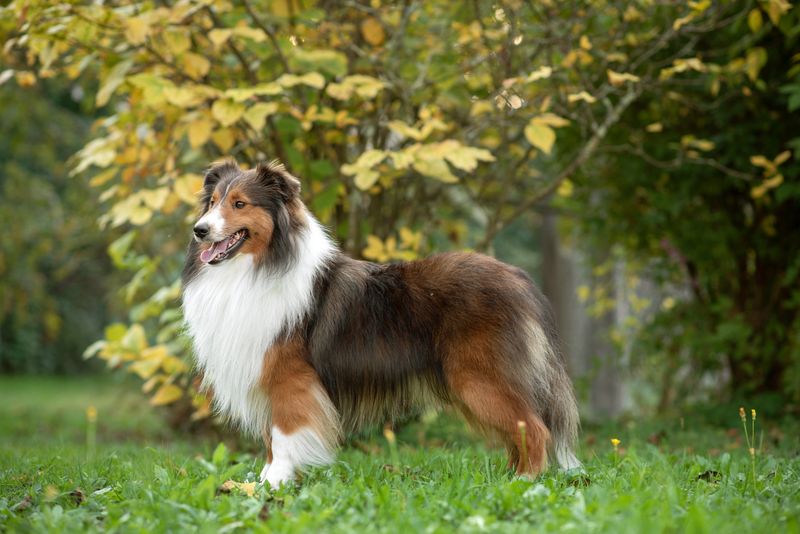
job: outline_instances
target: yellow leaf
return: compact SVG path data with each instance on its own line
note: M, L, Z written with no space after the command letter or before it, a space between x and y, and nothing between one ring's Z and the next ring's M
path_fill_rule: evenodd
M413 168L421 174L435 178L445 183L454 183L458 182L458 178L454 175L453 175L444 159L434 158L417 158L413 164Z
M282 88L278 83L270 82L246 88L239 88L229 89L225 91L224 95L238 102L242 102L254 96L264 95L271 96L277 95L282 92Z
M180 87L167 87L163 90L163 94L166 100L171 104L178 107L183 108L195 107L203 103L207 96L201 91L196 90L196 88L192 86L182 86Z
M248 496L252 498L255 492L256 482L243 482L243 483L232 481L234 480L229 480L222 484L221 489L229 492L235 489L240 490Z
M748 78L752 81L756 80L761 69L767 63L767 53L765 49L760 47L756 47L747 51L745 62L745 68Z
M772 23L777 26L782 16L792 8L792 4L786 0L767 0L767 13Z
M414 156L405 151L400 151L398 152L391 152L389 153L393 163L394 168L399 170L406 169L412 165L414 161Z
M183 395L183 391L177 386L173 384L165 383L158 390L150 400L151 405L158 406L170 404L180 399Z
M752 165L762 167L767 169L773 166L772 162L768 160L765 156L761 155L755 155L750 157L750 161Z
M127 330L124 335L120 340L120 344L127 350L136 353L141 353L148 346L144 329L139 323L133 323Z
M367 246L362 250L362 254L365 258L381 262L386 261L389 259L387 254L386 254L384 245L381 239L373 235L367 235Z
M235 141L235 136L233 132L230 128L223 128L217 130L213 132L211 137L213 142L219 147L222 152L228 152L233 145Z
M566 198L572 196L574 188L573 184L570 180L566 179L558 186L557 193L558 195Z
M393 131L405 137L413 139L419 141L425 138L424 137L421 131L415 128L410 126L404 122L399 120L393 120L386 125Z
M133 65L133 60L129 59L120 62L115 65L104 78L96 96L96 105L99 107L104 106L108 101L113 93L122 83L127 73Z
M188 138L192 148L197 148L205 144L210 138L213 127L213 123L210 119L201 118L190 123L187 128Z
M221 99L214 102L211 110L213 116L221 125L226 127L231 125L238 121L244 113L246 107L242 104L228 99Z
M157 360L139 360L130 365L127 369L128 371L137 374L141 378L145 380L151 378L154 373L159 369L161 362Z
M205 57L191 52L187 52L182 56L183 66L188 76L189 76L193 79L200 79L206 75L210 69L211 64Z
M218 48L222 45L229 39L233 32L231 29L221 29L217 28L210 31L208 35L209 38L215 47Z
M691 13L675 20L672 27L676 31L690 22L695 18L695 13Z
M529 74L525 81L530 82L536 81L541 79L545 79L550 77L553 71L551 67L547 66L543 66Z
M170 375L187 371L188 367L185 362L180 359L176 357L171 355L167 355L162 361L162 367L166 373L170 374Z
M278 109L278 103L272 102L262 103L255 104L255 105L248 109L244 115L244 119L252 128L258 132L262 131L266 123L266 118L275 113Z
M385 40L385 32L381 23L375 17L368 17L361 22L361 34L366 42L375 47L380 46Z
M577 293L578 297L581 302L586 302L588 299L590 295L590 289L587 285L582 285L577 288Z
M568 102L572 103L579 101L583 101L590 104L596 102L596 98L591 95L585 91L581 91L578 93L568 95Z
M582 35L579 41L579 45L583 50L587 50L587 51L592 49L592 45L590 40L589 39L586 35Z
M386 155L382 150L370 149L361 154L354 164L346 164L341 167L342 172L346 175L352 175L356 173L358 169L365 168L370 168L379 163L382 162Z
M354 85L356 93L363 98L368 99L374 98L386 86L383 82L376 78L365 75L351 75L344 80Z
M166 200L170 190L166 187L162 187L155 189L145 189L140 191L141 198L146 206L153 210L160 210Z
M362 190L367 190L373 186L378 180L380 176L379 172L369 169L359 169L354 177L354 182L356 186Z
M142 385L142 391L147 394L151 392L158 384L163 382L167 378L162 373L157 375L153 376Z
M415 250L419 249L420 244L422 239L422 232L414 232L406 227L402 227L399 232L400 236L401 242L405 248L409 248Z
M553 129L546 125L537 123L533 119L525 128L524 133L527 140L534 146L541 149L544 153L548 154L551 152L556 136Z
M37 80L36 75L29 71L19 71L15 73L15 79L21 87L29 87L34 85Z
M142 16L137 17L132 17L125 19L125 34L126 38L131 44L138 45L144 43L150 31L150 23L148 19Z
M754 199L758 199L764 196L767 191L767 189L763 184L752 188L750 193L752 198Z
M266 41L267 37L263 30L246 26L238 26L232 30L233 35L249 39L255 42L261 42Z
M318 89L324 87L324 77L320 74L316 72L311 72L301 76L293 74L285 74L278 78L277 83L284 87L293 87L297 85L304 84Z
M623 20L626 22L634 22L644 20L644 15L637 9L633 5L629 5L626 9L623 15Z
M544 113L534 118L533 117L532 122L549 126L556 128L564 127L569 125L570 121L552 113Z
M760 10L756 7L749 12L747 20L751 32L756 33L760 30L763 24L763 18Z
M173 188L175 193L180 199L188 204L193 205L197 202L198 196L203 184L203 178L197 174L187 173L176 179Z
M783 183L784 179L783 174L778 174L773 177L764 181L763 185L768 189L772 189L778 187Z
M187 51L191 48L191 41L187 30L183 29L171 29L164 32L163 36L167 47L174 56L177 56Z
M301 82L306 85L317 89L321 89L325 84L325 79L320 73L316 72L310 72L305 74L300 77Z
M490 113L494 110L494 106L491 102L484 100L477 100L472 103L470 111L470 116L472 117L479 116L486 113Z
M618 87L623 85L627 82L637 82L641 79L637 76L629 73L621 73L608 69L607 72L607 76L609 81L613 86Z
M106 183L110 180L115 177L119 169L115 167L113 167L94 176L89 182L90 186L96 187L100 186Z
M152 210L147 208L143 206L135 206L130 209L128 219L132 224L137 225L143 225L148 222L152 216Z
M479 161L494 161L495 157L488 150L464 146L456 142L451 141L444 155L445 159L455 167L461 170L469 172L473 171L477 166Z
M778 166L782 164L790 158L792 154L790 150L786 150L778 155L773 162L775 166Z
M646 131L652 133L657 133L663 131L663 124L659 122L655 122L650 124L645 127Z

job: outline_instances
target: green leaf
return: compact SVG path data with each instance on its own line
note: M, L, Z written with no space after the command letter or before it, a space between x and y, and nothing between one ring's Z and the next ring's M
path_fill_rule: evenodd
M289 60L290 67L294 70L303 72L314 71L318 71L329 74L335 77L342 76L347 73L347 58L343 53L333 50L319 49L321 50L307 50L299 48L295 48Z
M127 59L116 64L108 73L104 79L96 96L96 106L101 107L107 103L114 92L123 82L126 75L133 65L133 59Z
M108 247L107 251L115 267L120 268L125 268L128 264L125 257L137 235L137 230L132 230L127 232L117 239L112 242Z
M227 458L227 449L224 442L220 442L213 452L212 457L212 463L217 466L221 465L225 463Z

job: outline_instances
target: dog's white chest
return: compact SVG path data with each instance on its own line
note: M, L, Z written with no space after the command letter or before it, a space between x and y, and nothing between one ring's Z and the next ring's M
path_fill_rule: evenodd
M214 404L219 411L241 425L244 430L257 435L269 424L270 410L266 395L259 387L265 353L284 327L290 327L302 318L311 297L310 291L296 292L300 288L286 279L286 275L279 277L269 277L256 271L251 256L241 255L219 265L204 265L196 278L189 283L184 292L184 312L190 334L193 339L198 366L204 374L204 383L212 387Z

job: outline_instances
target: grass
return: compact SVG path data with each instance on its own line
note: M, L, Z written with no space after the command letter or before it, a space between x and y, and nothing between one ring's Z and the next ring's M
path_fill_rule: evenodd
M796 422L756 426L765 429L763 449L756 457L756 480L752 482L750 458L736 411L731 411L729 425L721 427L705 425L699 417L682 420L634 421L584 430L579 455L586 463L586 476L572 476L553 470L534 481L515 478L506 471L503 455L472 437L459 420L443 415L399 429L395 452L380 434L350 442L332 467L310 470L299 485L272 492L252 485L226 486L226 481L253 482L263 465L255 444L225 444L171 435L132 385L107 378L57 379L0 378L0 531L19 532L182 532L274 531L285 532L548 532L566 530L581 532L800 532L800 433ZM98 407L97 444L93 454L86 445L86 409L90 404ZM615 454L611 436L622 440Z

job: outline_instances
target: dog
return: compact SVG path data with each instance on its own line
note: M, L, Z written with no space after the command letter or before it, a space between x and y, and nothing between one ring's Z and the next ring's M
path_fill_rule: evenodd
M524 271L478 253L442 253L421 260L383 265L352 259L340 251L300 199L300 182L279 163L261 164L247 171L231 160L213 164L206 173L200 201L200 216L193 229L183 273L183 310L204 383L212 390L215 409L250 434L263 437L267 460L259 479L274 488L292 480L303 467L331 464L342 435L418 413L430 405L453 404L478 428L498 435L507 448L509 467L521 475L537 475L546 468L549 451L564 470L581 467L573 451L580 423L575 398L555 333L549 304Z

